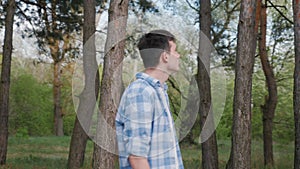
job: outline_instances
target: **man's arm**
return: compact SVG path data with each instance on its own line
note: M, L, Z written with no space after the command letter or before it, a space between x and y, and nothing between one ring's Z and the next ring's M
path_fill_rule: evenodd
M133 169L150 169L150 168L147 158L143 157L135 156L134 155L130 155L129 158L129 162L132 168Z

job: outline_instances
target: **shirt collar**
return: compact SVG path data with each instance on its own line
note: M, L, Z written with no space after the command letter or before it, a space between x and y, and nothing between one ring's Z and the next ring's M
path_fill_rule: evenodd
M141 72L140 72L136 74L136 79L141 79L146 81L152 86L155 88L157 88L161 87L161 84L159 80L152 77L145 73ZM166 91L168 88L167 84L165 82L163 85L163 89Z

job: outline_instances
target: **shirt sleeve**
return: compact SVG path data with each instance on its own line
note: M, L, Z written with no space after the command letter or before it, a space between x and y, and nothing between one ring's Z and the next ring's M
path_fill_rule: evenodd
M148 157L149 152L150 148L151 135L152 131L153 112L154 110L153 105L154 105L153 101L153 97L151 95L146 89L141 92L135 91L127 95L126 104L124 111L125 120L124 125L124 140L126 149L128 156L132 155L144 157Z

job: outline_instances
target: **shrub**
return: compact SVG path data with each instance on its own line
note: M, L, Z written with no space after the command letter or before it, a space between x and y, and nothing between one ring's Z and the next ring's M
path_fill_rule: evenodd
M10 134L26 135L27 134L30 136L42 136L49 135L52 133L53 125L52 127L53 117L52 89L48 84L41 84L30 74L23 73L17 77L13 78L12 79L10 97L10 107L9 128Z

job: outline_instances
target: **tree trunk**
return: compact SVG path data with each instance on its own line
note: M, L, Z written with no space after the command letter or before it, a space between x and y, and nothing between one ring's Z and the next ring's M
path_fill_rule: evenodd
M258 36L259 27L260 29L261 15L261 11L262 5L261 7L262 0L256 0L256 7L255 22L255 32Z
M63 117L61 103L61 83L62 85L61 78L61 62L59 61L54 61L54 70L53 85L53 89L54 107L54 127L55 135L58 136L62 136L64 135L63 128Z
M294 34L295 54L295 60L294 81L294 90L293 95L294 99L293 103L294 109L295 131L295 144L294 165L294 169L300 169L300 1L298 0L293 0L293 4L294 22Z
M274 75L273 70L269 62L266 47L266 33L267 17L266 8L267 10L266 4L260 3L262 4L261 9L260 26L260 30L259 53L262 66L266 79L266 83L268 90L268 95L266 96L265 103L262 107L263 115L263 130L264 152L264 165L267 167L272 168L274 167L273 150L273 143L272 136L273 122L275 111L277 103L277 89L276 80Z
M51 1L51 11L52 12L48 13L47 3L43 1L42 2L42 7L45 11L44 12L44 16L46 28L46 35L48 35L46 39L49 47L50 49L51 56L53 60L54 63L53 68L53 93L54 115L54 134L57 136L62 136L64 135L63 128L63 117L61 103L61 87L62 83L61 80L61 63L63 59L63 56L59 46L60 46L60 37L55 37L60 35L58 28L57 30L57 25L56 18L57 20L56 8L56 4L57 4L56 0L52 0L54 1ZM51 15L51 24L48 19Z
M3 50L2 67L1 74L0 95L0 165L4 165L6 162L7 151L8 141L8 127L9 105L9 96L10 82L11 66L11 62L13 34L13 26L15 9L16 7L15 0L9 0L7 3L5 22L5 33Z
M91 120L94 112L99 88L99 78L99 74L97 73L98 67L96 59L95 40L94 34L96 29L95 21L96 17L95 2L94 0L84 0L84 14L83 37L83 41L84 45L83 54L84 59L83 63L85 79L85 86L79 98L80 99L79 106L77 110L77 114L74 126L71 140L70 147L68 162L68 168L73 169L79 168L83 166L86 147Z
M124 51L126 35L126 31L128 12L128 6L129 0L111 0L109 10L109 21L107 37L105 48L105 52L103 73L102 78L100 92L100 105L99 103L100 110L98 118L97 134L96 139L96 143L94 144L93 161L93 169L113 169L116 159L115 153L117 152L116 142L115 123L115 116L117 111L117 107L119 103L123 86L122 83L122 63L124 56Z
M216 135L215 131L207 131L210 130L215 130L213 116L208 114L214 113L212 111L211 95L210 72L210 59L212 48L210 48L211 44L211 4L210 0L200 0L200 11L199 15L200 21L200 30L204 33L205 37L200 33L199 36L198 63L197 82L199 90L200 98L199 112L200 118L200 126L202 130L200 135L201 141L202 147L201 145L202 151L202 169L218 169L218 153L217 146ZM208 128L204 125L208 124Z
M238 29L237 56L235 64L236 69L235 78L234 98L233 109L232 145L231 151L230 158L227 164L226 168L231 169L251 169L251 113L252 77L255 54L256 43L255 24L256 0L242 0L241 5Z

